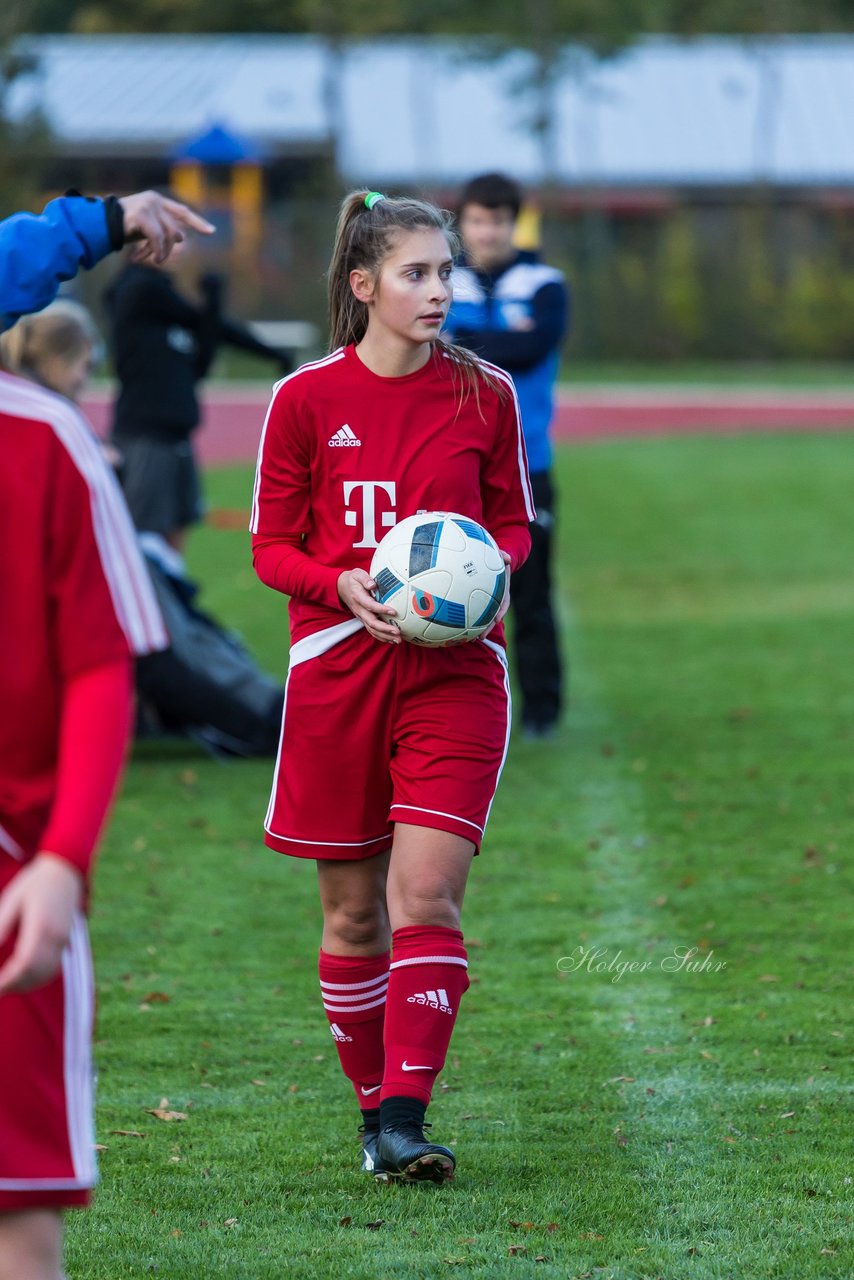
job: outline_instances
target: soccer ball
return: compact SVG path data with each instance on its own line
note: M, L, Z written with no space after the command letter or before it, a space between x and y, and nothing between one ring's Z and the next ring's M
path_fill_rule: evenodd
M429 512L404 518L384 536L375 551L369 572L376 583L375 599L396 608L397 617L388 616L388 622L398 626L405 639L417 644L437 647L476 639L491 627L503 598L508 570L492 536L474 520L455 513Z

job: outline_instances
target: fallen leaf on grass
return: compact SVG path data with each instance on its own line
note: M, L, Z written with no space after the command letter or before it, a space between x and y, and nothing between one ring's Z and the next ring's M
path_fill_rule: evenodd
M788 1111L781 1114L779 1118L791 1118L795 1116L795 1111Z
M174 1238L180 1238L183 1234L182 1230L177 1228L172 1230L170 1234Z
M384 1220L378 1219L373 1221L365 1223L365 1227L370 1230L379 1230L384 1224Z
M108 1146L101 1144L95 1144L94 1149L97 1152L103 1152L108 1150Z
M339 1226L344 1227L350 1226L352 1222L352 1216L347 1215L339 1219Z
M508 1256L522 1256L526 1254L527 1250L524 1245L512 1245L508 1247Z
M772 974L765 974L759 976L758 981L763 982L775 982L779 981L779 976Z
M835 1255L836 1251L835 1249L831 1249L824 1246L820 1251L820 1255Z
M145 1109L147 1113L164 1122L173 1122L186 1120L189 1117L187 1113L169 1109L169 1100L162 1097L159 1107L151 1109Z
M142 1002L150 1004L157 1003L169 1003L171 998L168 994L157 991L149 993L142 998Z
M603 1087L606 1085L621 1082L635 1082L636 1078L621 1075L609 1079L603 1082Z
M545 1263L550 1260L545 1256L539 1255L534 1258L535 1263Z
M144 1133L138 1131L122 1130L112 1130L110 1133L117 1136L127 1136L141 1139L145 1137Z
M249 1082L254 1086L262 1088L267 1087L266 1082L260 1079L253 1079Z
M227 1228L231 1229L237 1225L239 1220L233 1217L224 1220L223 1225Z

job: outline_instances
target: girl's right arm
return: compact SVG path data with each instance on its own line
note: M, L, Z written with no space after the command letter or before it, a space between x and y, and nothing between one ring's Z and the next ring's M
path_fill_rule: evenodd
M392 607L378 604L370 594L375 584L364 569L343 570L320 563L301 549L311 522L310 450L292 389L285 380L274 393L262 433L257 465L250 525L254 568L260 580L281 593L332 608L349 610L375 638L397 644L400 632L382 619L395 612Z

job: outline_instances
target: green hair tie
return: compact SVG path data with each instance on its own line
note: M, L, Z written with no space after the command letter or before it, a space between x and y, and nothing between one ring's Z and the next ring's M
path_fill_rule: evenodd
M365 206L371 211L375 205L386 198L384 194L376 191L371 191L365 196L364 201Z

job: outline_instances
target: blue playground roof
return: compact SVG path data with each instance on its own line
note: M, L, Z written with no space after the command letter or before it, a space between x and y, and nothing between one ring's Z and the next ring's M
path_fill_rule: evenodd
M550 178L571 186L628 187L769 184L838 187L854 183L854 37L648 38L601 62L579 46L566 46L554 95L553 130L542 136L532 126L538 106L531 55L518 51L487 59L476 45L446 38L351 41L338 50L308 36L53 36L20 40L17 51L30 54L34 68L12 82L6 110L14 119L41 110L64 154L173 153L217 123L229 134L270 155L332 151L344 179L371 184L457 183L476 170L503 168L531 184Z

